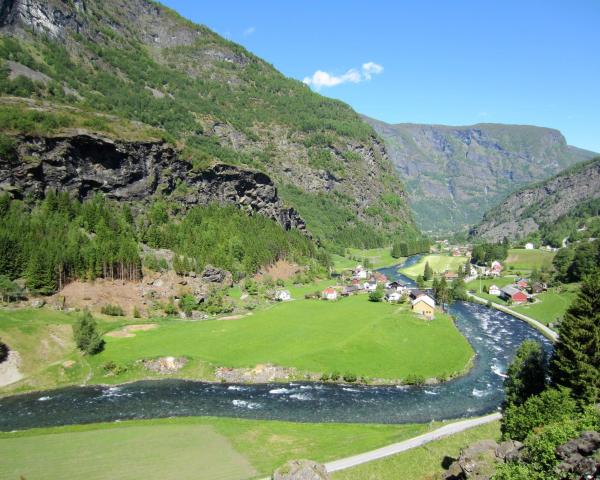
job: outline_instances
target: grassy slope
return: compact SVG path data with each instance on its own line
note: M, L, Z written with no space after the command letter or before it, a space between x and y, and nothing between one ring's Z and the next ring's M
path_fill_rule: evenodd
M539 269L543 268L552 268L552 261L556 253L539 250L510 249L505 263L507 267L513 267L514 270L530 271L535 268Z
M0 433L0 472L7 472L11 476L2 478L18 478L18 474L26 474L28 478L43 478L49 480L68 478L85 478L89 480L112 478L118 472L118 478L125 480L141 478L153 479L216 478L249 478L252 470L247 461L262 475L268 474L278 466L293 458L308 458L323 462L332 460L403 440L423 433L429 429L428 425L318 424L203 417L133 421L31 430L17 433Z
M333 474L333 480L394 480L398 479L407 480L432 480L441 478L444 471L442 462L446 456L457 458L461 449L479 440L488 439L498 439L500 435L498 422L494 422L428 444L418 448L384 459L365 464Z
M419 262L412 266L401 270L401 273L413 279L423 274L426 262L428 262L434 273L442 273L447 270L457 272L458 268L465 265L467 258L462 256L456 257L445 255L426 255L421 258Z
M471 348L455 327L449 317L440 314L433 322L424 322L402 307L369 302L365 295L352 297L336 302L328 302L313 300L298 300L275 306L235 321L210 321L195 323L172 320L160 321L160 329L138 333L135 338L107 338L106 350L91 360L98 371L101 364L109 360L129 365L139 358L183 355L216 365L235 367L253 367L258 364L271 363L311 372L351 372L359 376L393 379L404 378L410 374L432 377L462 371L472 354ZM97 376L93 379L100 382L104 379Z
M348 253L347 256L333 255L334 265L334 270L339 271L356 267L356 265L363 262L363 259L367 258L370 262L372 268L382 268L400 264L406 259L404 258L395 258L391 256L391 247L381 247L383 248L363 249L359 249L351 248L347 249ZM354 260L354 258L358 259L360 260Z

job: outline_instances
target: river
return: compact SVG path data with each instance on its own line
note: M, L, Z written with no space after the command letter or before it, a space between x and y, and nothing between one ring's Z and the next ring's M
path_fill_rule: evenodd
M481 415L497 410L503 399L502 388L505 370L519 345L526 339L538 340L550 352L553 346L544 336L527 324L505 313L476 304L459 302L449 307L458 328L469 341L476 353L473 368L464 376L441 384L421 387L340 385L313 383L296 383L249 385L216 384L178 380L142 381L115 387L97 386L71 387L40 393L34 393L0 398L0 430L5 431L38 427L134 419L182 416L222 416L257 419L271 419L310 422L413 423ZM414 284L411 280L397 273L397 266L379 270L391 278ZM405 265L412 265L419 259L415 256L408 259Z

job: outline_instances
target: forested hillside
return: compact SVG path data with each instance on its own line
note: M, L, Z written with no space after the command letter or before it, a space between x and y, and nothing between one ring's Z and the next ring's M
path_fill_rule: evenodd
M500 204L486 213L482 222L471 231L472 236L494 241L498 241L506 237L510 239L530 239L559 247L570 240L577 240L579 235L583 238L590 237L584 232L597 230L598 202L600 198L600 156L590 161L575 166L546 181L526 187L510 195Z
M1 128L10 135L2 137L2 153L16 155L21 162L19 145L24 134L35 137L90 132L121 140L135 129L138 140L162 140L175 147L179 158L201 172L220 163L263 172L271 177L287 205L295 208L306 221L308 228L326 246L337 249L348 245L360 247L389 244L399 236L415 240L419 235L411 217L400 180L375 132L346 104L317 95L300 82L286 78L275 69L240 46L223 39L205 27L195 25L158 4L145 0L79 0L67 2L56 0L3 2L0 11L0 91L3 95L35 99L34 104L2 103L0 111ZM13 119L20 108L45 118L40 127L35 119L27 124ZM327 223L334 211L338 220L334 229Z
M481 220L485 212L499 203L506 195L528 184L545 179L578 162L589 160L595 154L568 145L560 132L553 129L522 125L482 124L467 126L456 126L407 124L392 125L364 117L384 139L390 158L404 179L417 222L422 229L439 233L461 232Z

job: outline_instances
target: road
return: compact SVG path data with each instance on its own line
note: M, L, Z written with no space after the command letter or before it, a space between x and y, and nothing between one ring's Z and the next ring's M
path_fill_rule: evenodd
M501 419L501 413L495 413L486 416L454 422L422 435L397 443L393 444L374 450L324 464L329 473L345 469L400 453L423 445L450 435L464 431L475 427Z
M548 327L540 322L528 316L524 315L509 308L495 303L491 302L492 307L511 315L515 317L528 323L541 332L548 338L554 342L558 341L558 333ZM488 304L488 300L482 298L468 292L469 297L474 300L484 304Z

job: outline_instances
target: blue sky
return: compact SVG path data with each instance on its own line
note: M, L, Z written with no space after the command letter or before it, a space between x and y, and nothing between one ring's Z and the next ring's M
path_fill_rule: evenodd
M600 0L563 1L557 0L457 0L399 1L309 0L292 2L285 0L221 0L213 2L193 2L182 0L162 0L165 4L187 17L244 46L273 65L286 75L301 80L309 77L313 88L322 94L344 100L359 112L392 123L406 122L463 125L481 122L530 124L560 129L570 144L600 152Z

